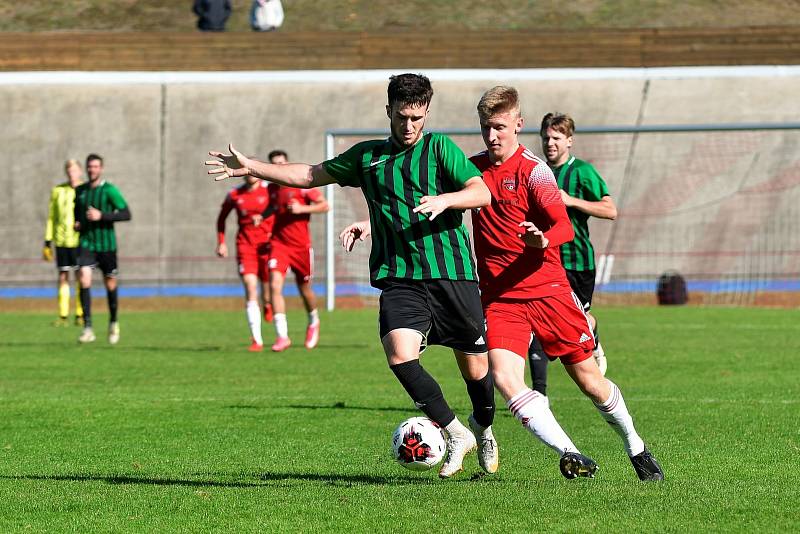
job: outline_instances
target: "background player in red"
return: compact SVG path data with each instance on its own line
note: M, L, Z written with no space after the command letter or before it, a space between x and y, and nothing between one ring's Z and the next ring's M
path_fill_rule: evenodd
M261 312L258 300L259 280L262 286L261 291L263 302L265 320L270 321L272 313L269 300L268 276L269 244L274 217L269 216L270 199L266 184L257 178L246 176L243 184L232 189L226 197L221 207L217 222L217 255L224 258L228 256L228 249L225 240L225 228L226 218L232 210L236 209L238 220L238 229L236 241L238 269L244 286L246 302L246 315L251 334L252 342L248 350L256 352L263 350L263 339L261 329Z
M595 344L591 328L581 303L572 291L560 260L559 246L573 238L574 233L553 174L547 165L519 143L518 134L523 125L517 91L511 87L499 86L485 92L478 105L482 135L488 150L471 158L492 194L492 204L473 213L474 239L481 293L487 324L487 340L490 364L495 384L512 412L529 431L561 455L560 469L565 477L593 476L597 464L581 454L553 416L546 396L527 387L524 381L525 363L532 332L548 354L560 358L569 376L594 403L601 415L621 437L638 477L642 480L662 480L663 473L637 433L618 386L602 375L592 355Z
M275 211L275 218L269 264L271 299L273 304L276 339L272 347L272 351L279 352L285 350L292 344L288 334L285 301L282 293L287 272L290 267L295 276L298 289L308 315L308 323L305 342L305 348L312 349L317 345L319 337L319 318L315 296L311 283L313 275L314 254L309 228L310 215L327 212L329 208L327 201L318 189L303 189L269 184L271 202ZM275 150L269 153L269 162L275 164L287 164L289 159L285 151Z

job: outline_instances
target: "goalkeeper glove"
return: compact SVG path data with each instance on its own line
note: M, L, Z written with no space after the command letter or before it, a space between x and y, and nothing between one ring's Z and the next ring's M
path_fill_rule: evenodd
M44 261L48 261L49 262L53 260L53 252L51 246L51 242L49 241L45 241L42 251L42 257Z

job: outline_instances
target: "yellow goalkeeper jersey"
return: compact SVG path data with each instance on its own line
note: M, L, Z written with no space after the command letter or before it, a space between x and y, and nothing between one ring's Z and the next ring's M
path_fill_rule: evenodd
M52 241L56 247L74 248L79 246L79 234L74 228L75 219L74 217L75 189L66 182L52 188L49 206L49 213L46 226L45 241Z

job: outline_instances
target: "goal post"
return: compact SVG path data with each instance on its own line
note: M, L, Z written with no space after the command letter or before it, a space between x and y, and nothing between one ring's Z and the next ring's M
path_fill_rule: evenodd
M594 165L605 179L620 215L615 222L590 218L590 229L598 263L597 297L619 303L654 303L658 276L672 269L686 277L695 302L714 304L762 304L764 292L800 292L800 122L618 126L591 126L578 129L572 153ZM338 233L346 224L367 217L366 205L359 189L326 186L331 208L326 217L326 282L328 311L335 309L337 296L373 296L377 293L369 287L368 262L369 245L363 244L348 255L337 244ZM389 136L386 129L335 129L325 133L325 155L328 160L359 141ZM479 131L473 127L435 130L450 136L468 155L485 149ZM542 153L537 131L522 131L521 142L538 154Z

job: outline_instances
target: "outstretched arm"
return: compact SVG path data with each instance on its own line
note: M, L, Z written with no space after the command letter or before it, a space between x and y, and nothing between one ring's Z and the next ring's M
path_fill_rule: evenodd
M334 179L327 173L321 164L313 166L301 163L273 164L247 157L237 151L231 143L228 148L231 154L226 154L216 151L210 151L209 155L218 159L206 161L205 165L210 167L207 174L214 175L217 181L229 178L250 175L276 184L301 188L311 188L334 183Z
M434 196L423 196L420 200L420 204L413 211L416 213L428 214L430 221L447 209L468 209L481 207L489 205L491 201L491 193L481 177L476 176L466 181L464 188L458 191L450 193L445 193Z

